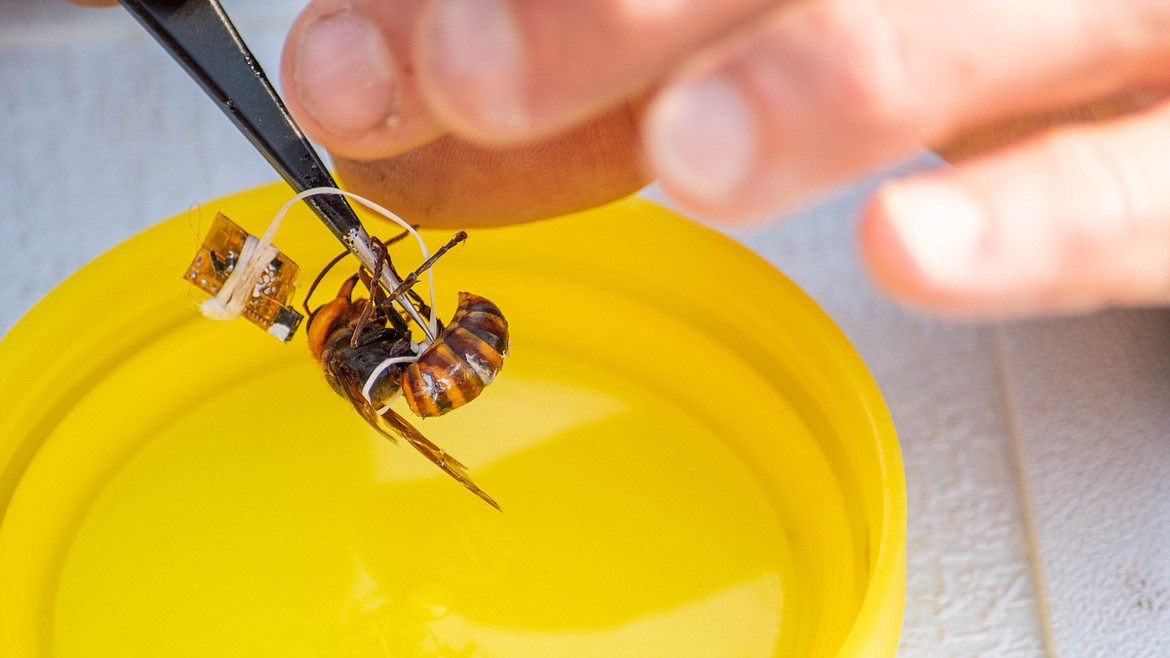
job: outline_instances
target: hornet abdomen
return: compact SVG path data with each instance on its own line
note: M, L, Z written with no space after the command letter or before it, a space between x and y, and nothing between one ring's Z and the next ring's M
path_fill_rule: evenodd
M437 338L404 373L402 380L402 392L412 412L421 417L430 417L442 415L475 399L500 371L509 346L508 324L500 309L487 298L461 291L456 313Z

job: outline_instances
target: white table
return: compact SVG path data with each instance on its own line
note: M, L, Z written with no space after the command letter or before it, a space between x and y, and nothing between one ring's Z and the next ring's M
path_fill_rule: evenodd
M877 179L854 187L771 228L733 233L794 278L823 305L852 339L882 387L902 439L909 493L908 601L900 657L957 656L1092 658L1170 656L1170 313L1160 310L1126 310L1075 318L988 325L957 324L929 319L904 310L877 294L858 266L852 233L860 202ZM109 247L187 205L272 180L271 170L169 59L120 10L84 10L52 0L5 0L0 6L0 196L7 211L0 221L0 334L7 329L52 286ZM224 1L267 69L275 73L281 41L298 3L278 0ZM926 157L906 167L931 165Z

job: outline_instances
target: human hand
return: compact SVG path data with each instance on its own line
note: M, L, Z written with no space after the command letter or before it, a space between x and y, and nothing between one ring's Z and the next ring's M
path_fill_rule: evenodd
M1078 309L1110 303L1170 302L1170 154L1170 105L1164 102L1170 75L1170 6L1156 0L801 0L607 0L563 2L544 0L311 0L289 34L281 77L290 107L307 132L332 152L343 182L425 224L484 224L534 219L593 205L631 192L652 176L692 212L733 221L769 214L921 146L941 144L1000 119L1111 98L1132 112L1112 121L1051 130L941 170L892 182L876 194L861 224L862 247L876 279L902 299L939 311L978 315Z
M746 0L550 2L546 0L312 0L288 37L282 79L294 112L311 135L333 152L347 185L388 199L425 222L448 217L461 222L528 219L568 196L590 203L622 195L640 183L639 172L658 177L667 191L697 214L737 220L773 212L926 144L940 144L989 121L1142 90L1143 109L1116 121L1053 130L946 169L893 182L880 190L866 212L860 232L865 255L877 280L903 299L940 311L978 315L1076 309L1104 304L1170 301L1170 107L1161 101L1170 73L1170 4L1153 0L955 0L944 3L915 0Z

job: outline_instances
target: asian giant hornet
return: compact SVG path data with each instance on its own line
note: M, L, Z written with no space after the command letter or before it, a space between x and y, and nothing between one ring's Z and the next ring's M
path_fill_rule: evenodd
M499 510L499 505L467 476L464 465L430 441L389 405L401 393L412 412L421 417L439 416L472 401L489 385L502 367L509 345L508 325L500 309L487 298L461 291L456 312L446 327L440 323L434 340L415 343L409 326L410 316L405 317L393 304L412 304L421 316L433 315L423 299L411 289L418 279L444 253L467 237L462 231L407 277L399 277L386 255L385 246L407 234L379 243L378 260L373 273L360 268L358 273L342 282L337 297L310 312L308 300L327 272L344 257L344 253L326 266L308 290L304 304L309 317L307 331L310 351L321 366L331 387L350 402L366 422L391 441L401 438L483 500ZM381 269L388 268L402 284L388 293L380 284ZM369 290L369 298L353 297L359 281Z

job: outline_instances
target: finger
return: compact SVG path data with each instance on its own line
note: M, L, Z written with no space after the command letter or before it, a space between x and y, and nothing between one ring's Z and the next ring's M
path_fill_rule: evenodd
M377 158L399 153L439 136L444 130L419 97L411 56L412 30L422 0L312 0L291 26L282 56L281 81L290 111L307 134L332 152L355 158Z
M934 150L947 161L954 162L991 149L1009 144L1058 126L1092 122L1121 116L1154 106L1163 100L1166 94L1157 90L1127 89L1107 98L1075 106L1042 112L1010 117L961 132Z
M689 53L777 0L636 0L557 0L432 0L421 14L415 58L423 90L436 112L461 135L480 141L502 143L530 139L578 123L639 93Z
M344 186L394 210L409 221L428 227L464 228L526 222L584 210L633 193L648 182L639 165L637 151L630 146L637 143L637 108L628 106L587 124L536 143L506 147L486 147L472 144L448 135L394 158L375 160L333 158Z
M785 6L737 40L714 48L702 62L670 84L648 111L646 128L647 158L667 190L697 212L734 218L762 215L915 149L922 143L939 143L961 129L999 117L1073 104L1113 92L1123 86L1166 78L1170 33L1170 4L1150 1L1062 0L1023 3L1016 0L825 0Z
M964 163L954 169L897 182L881 190L867 211L860 231L863 249L875 278L896 295L932 310L971 315L994 315L1081 310L1111 304L1167 303L1170 297L1170 176L1170 107L1168 103L1112 123L1064 129Z

